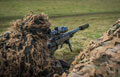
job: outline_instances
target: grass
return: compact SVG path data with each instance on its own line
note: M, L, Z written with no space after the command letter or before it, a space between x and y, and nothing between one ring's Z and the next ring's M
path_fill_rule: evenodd
M11 20L16 20L16 19L24 17L24 15L28 14L31 11L33 11L38 14L41 12L43 12L49 15L50 17L55 16L60 16L73 15L87 13L92 13L109 12L120 12L119 10L120 10L119 6L120 0L0 0L0 23L1 25L0 32L4 31L8 26L9 22L13 21Z
M70 39L73 48L73 52L70 52L68 47L66 44L62 49L58 49L55 54L56 57L60 59L63 59L69 62L69 63L73 60L75 55L76 55L85 48L90 40L95 40L103 35L102 34L102 33L109 29L115 22L120 16L120 10L119 6L120 0L0 0L0 32L2 32L6 31L9 26L9 23L14 20L21 18L22 18L31 11L36 12L34 13L38 14L42 12L46 13L50 17L50 21L52 24L51 29L52 29L56 26L66 26L70 29L68 30L72 30L83 24L88 23L90 24L90 27L87 29L83 31L80 31L75 34L73 38Z
M115 22L120 16L120 14L99 14L101 15L97 15L83 16L68 17L62 18L64 19L60 18L56 18L51 20L52 24L57 26L58 25L65 25L70 29L68 30L72 30L83 24L88 23L90 24L90 27L88 29L81 31L77 32L74 36L74 37L70 39L72 46L72 47L74 51L72 52L69 51L69 47L67 45L63 45L65 46L61 49L57 50L55 55L56 55L57 58L61 59L61 58L69 62L67 63L70 63L74 58L74 56L78 54L86 47L90 40L96 40L102 36L104 32L105 33L109 28L113 27L112 26Z

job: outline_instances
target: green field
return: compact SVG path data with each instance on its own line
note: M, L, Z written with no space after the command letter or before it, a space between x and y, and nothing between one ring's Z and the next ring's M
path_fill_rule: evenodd
M66 26L70 29L68 30L72 30L83 24L88 23L90 24L90 27L87 29L83 31L80 31L74 35L75 36L71 39L71 43L73 48L73 52L70 52L68 46L66 45L61 49L57 50L55 54L57 58L67 60L65 61L71 62L75 55L76 55L84 48L85 48L90 40L95 40L103 35L101 34L103 33L111 27L120 16L120 0L0 0L0 32L2 32L6 31L12 21L17 19L22 18L26 15L31 11L32 11L36 14L38 14L42 12L46 13L49 17L52 24L51 28L53 29L56 26Z

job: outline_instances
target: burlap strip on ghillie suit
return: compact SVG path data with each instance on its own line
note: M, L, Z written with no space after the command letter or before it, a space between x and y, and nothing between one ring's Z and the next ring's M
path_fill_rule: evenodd
M93 41L89 44L88 48L79 54L72 63L71 68L69 71L71 73L67 74L65 73L61 76L66 77L120 77L120 20L118 20L116 24L114 24L112 28L106 33L105 33L103 37L98 40L97 42L93 42Z
M48 17L44 14L35 15L31 14L27 16L22 20L17 20L15 21L10 29L10 31L0 36L0 77L6 76L7 77L31 77L29 76L37 77L35 76L43 77L47 77L51 76L55 73L61 74L59 73L63 72L63 70L60 63L55 58L52 54L51 56L47 46L48 35L50 31L49 26L50 28L50 22L48 21Z

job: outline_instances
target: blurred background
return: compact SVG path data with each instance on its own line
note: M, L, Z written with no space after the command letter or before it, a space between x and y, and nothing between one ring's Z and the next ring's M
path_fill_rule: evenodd
M58 59L62 59L68 62L69 64L73 60L75 56L79 53L86 47L90 40L96 40L101 37L103 33L107 31L115 22L119 17L120 19L120 0L0 0L0 33L7 31L7 28L9 28L11 22L17 19L21 19L26 15L30 13L31 11L35 13L35 14L39 14L43 12L49 16L49 19L51 23L52 23L51 28L52 29L57 26L66 26L70 29L68 30L74 30L72 29L76 28L81 25L88 23L90 24L90 27L87 29L83 31L79 31L79 32L75 34L73 38L71 38L71 42L73 50L73 52L70 52L69 48L66 44L62 49L58 49L55 54L55 55Z

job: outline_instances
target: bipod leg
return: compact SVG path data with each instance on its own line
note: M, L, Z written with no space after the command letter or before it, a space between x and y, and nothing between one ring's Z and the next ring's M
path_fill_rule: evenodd
M69 40L66 40L65 43L68 44L70 50L72 53L72 46Z

